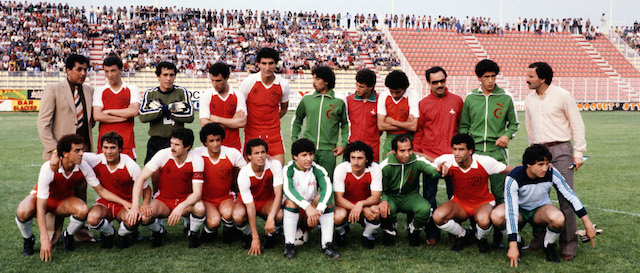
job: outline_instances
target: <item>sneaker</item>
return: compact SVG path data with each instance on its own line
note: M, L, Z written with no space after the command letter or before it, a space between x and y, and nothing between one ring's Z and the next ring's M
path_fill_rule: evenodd
M109 249L113 247L114 245L115 234L113 234L109 236L101 236L102 240L101 239L101 244L100 248L103 249Z
M420 246L421 242L420 234L420 230L415 229L414 232L409 232L408 235L409 242L409 246L414 246L412 247Z
M33 234L30 238L24 238L22 254L25 256L29 256L34 254L34 250L35 238Z
M242 240L243 244L242 243L243 249L250 249L252 241L252 236L251 234L247 234L242 236Z
M322 250L323 253L333 259L336 259L341 257L340 253L335 249L333 248L332 243L327 243L325 247Z
M199 245L198 234L195 232L189 231L187 236L188 238L188 244L189 248L197 248Z
M285 244L284 258L291 259L295 258L296 254L295 252L295 248L294 244Z
M490 250L489 244L487 239L485 238L478 240L477 242L480 254L481 253L488 253Z
M340 247L345 247L347 243L347 238L346 240L347 235L346 231L344 234L340 234L336 233L336 239L335 237L336 244Z
M223 227L222 238L223 242L227 244L229 244L233 242L234 234L236 230L236 228L234 227L225 227L227 226Z
M396 236L385 231L384 233L383 231L383 245L388 246L393 246L395 243L395 238Z
M161 247L163 244L164 238L166 235L166 231L163 227L162 230L159 232L153 232L152 235L153 238L151 246L153 248Z
M361 239L362 246L367 249L373 249L375 245L375 238L367 238L366 236L362 236Z
M265 238L263 246L266 249L271 249L275 247L276 240L274 235L270 235L272 236L265 236Z
M494 230L493 236L492 247L494 249L503 249L505 246L502 241L503 239L503 234L500 232Z
M70 234L65 230L63 233L62 237L63 243L63 250L66 252L75 250L74 243L74 236Z
M551 244L547 245L547 247L543 247L543 250L545 254L547 261L558 263L560 262L559 258L555 250L556 246L555 242Z
M124 249L130 247L134 238L133 235L134 234L127 234L129 235L119 236L118 245L120 249Z
M210 243L214 241L217 236L217 232L216 231L209 233L203 230L200 239L200 243L202 244L206 243Z

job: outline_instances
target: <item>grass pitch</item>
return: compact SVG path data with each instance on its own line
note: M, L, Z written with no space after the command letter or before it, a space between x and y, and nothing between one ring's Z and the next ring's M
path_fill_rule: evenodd
M542 251L524 252L518 269L509 269L505 250L498 250L481 255L474 244L457 253L452 252L446 235L442 234L440 243L431 247L408 247L405 231L401 227L396 245L392 247L383 247L379 241L374 250L365 250L358 244L362 228L353 224L348 246L340 249L343 259L330 260L320 253L318 231L311 231L309 243L297 248L297 259L287 260L282 257L283 243L270 250L265 250L260 257L247 256L239 241L227 246L219 241L193 249L188 249L186 237L181 233L182 225L169 227L164 247L152 250L147 240L135 243L131 248L123 250L116 248L102 251L97 243L76 243L76 252L64 253L61 249L61 243L54 247L53 261L46 263L39 261L39 242L36 243L36 254L30 257L21 256L22 239L14 221L16 206L36 184L41 158L42 147L36 128L37 113L0 113L0 208L0 243L0 270L10 272L135 272L139 271L156 272L196 271L213 272L373 272L406 271L471 272L629 272L638 271L637 262L640 245L640 210L637 205L640 188L637 183L640 147L636 144L640 130L640 113L626 112L582 112L587 131L588 155L592 156L576 174L576 191L592 219L604 232L596 238L596 249L592 249L590 244L580 244L576 259L556 264L546 262ZM520 113L521 129L510 144L511 165L518 165L527 142L524 116ZM146 150L148 124L139 123L135 126L138 162L142 163ZM293 113L288 113L282 120L286 145L291 145L289 125ZM97 196L93 190L88 189L88 198L90 206ZM440 204L446 199L443 186L437 195ZM530 227L526 227L523 234L526 241L531 240ZM199 129L197 121L187 126L197 133ZM151 232L141 227L142 237L148 238ZM400 216L399 227L404 226L404 217ZM37 226L34 222L34 233L38 239ZM264 223L259 219L259 227ZM579 220L578 227L583 228Z

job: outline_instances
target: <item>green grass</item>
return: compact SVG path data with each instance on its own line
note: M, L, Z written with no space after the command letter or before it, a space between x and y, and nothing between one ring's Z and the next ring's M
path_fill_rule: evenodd
M385 247L379 244L372 250L363 250L359 244L360 226L352 225L349 246L340 249L343 258L336 261L327 259L319 251L319 234L314 230L310 235L310 242L297 249L298 257L290 262L282 257L283 245L279 244L274 250L265 250L261 257L248 257L238 241L229 246L218 242L195 249L188 249L186 240L181 231L182 225L168 228L168 235L164 247L152 250L148 241L139 242L129 249L100 250L98 244L78 243L74 253L64 253L58 244L53 250L53 261L48 263L40 262L38 255L23 257L20 253L22 239L13 219L17 205L35 185L41 160L42 147L36 129L36 113L1 113L0 118L0 207L4 208L0 213L0 267L2 271L92 272L151 271L229 271L248 272L275 271L290 272L393 271L496 272L511 271L504 249L483 255L478 253L476 246L469 246L459 253L450 252L451 245L443 233L441 242L433 247L408 247L405 232L401 230L395 247ZM546 263L542 251L524 252L518 271L527 272L624 272L637 271L640 225L640 210L637 205L640 188L637 183L640 148L635 144L640 127L640 114L631 112L583 112L583 116L587 130L588 154L592 156L576 174L576 192L586 207L593 222L605 231L596 238L597 249L593 249L587 244L580 244L576 259L558 264ZM525 124L510 144L511 164L516 166L527 143ZM135 126L137 150L141 163L145 154L148 125L139 123ZM291 112L282 121L286 145L290 145L289 128ZM89 203L93 203L97 194L88 189ZM526 227L524 234L525 240L530 241L530 228ZM442 187L438 196L440 202L445 199ZM194 123L188 126L198 132L198 124ZM142 235L147 237L150 231L141 228ZM520 119L524 124L524 116L520 113ZM401 216L400 227L405 222ZM37 227L34 223L34 230L37 235Z

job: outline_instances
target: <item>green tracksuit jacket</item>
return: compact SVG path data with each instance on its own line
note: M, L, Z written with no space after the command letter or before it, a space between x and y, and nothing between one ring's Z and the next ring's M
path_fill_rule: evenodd
M341 98L336 98L333 90L329 90L326 94L321 94L316 91L309 95L304 96L297 107L292 125L291 133L292 141L296 141L300 136L304 119L306 118L306 126L302 136L314 142L316 146L316 150L333 150L337 145L345 147L349 138L349 127L346 107L346 103ZM338 143L339 136L341 136L341 141Z
M382 170L383 191L381 199L383 201L387 200L387 195L401 195L413 193L419 193L419 182L421 174L429 174L435 178L440 176L435 167L430 164L426 159L416 156L416 154L412 154L408 162L403 164L398 162L396 156L392 152L385 160L380 163Z
M459 129L459 133L466 133L472 136L476 144L476 150L481 151L490 151L497 150L501 147L496 146L495 142L501 135L507 135L511 140L518 130L519 125L512 95L496 85L495 89L489 96L485 96L480 88L473 90L466 96L461 115Z

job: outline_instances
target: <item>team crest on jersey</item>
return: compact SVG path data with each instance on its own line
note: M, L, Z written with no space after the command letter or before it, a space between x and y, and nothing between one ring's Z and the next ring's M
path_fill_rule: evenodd
M403 106L399 106L398 111L399 109L400 119L403 120L407 120L409 116L409 107L407 106L401 105Z
M181 173L180 178L181 180L185 181L187 180L191 180L193 175L193 172L191 171L185 171Z
M269 100L273 103L279 103L281 99L281 94L280 94L275 90L271 90L269 93Z
M333 119L334 116L335 118L335 106L333 104L329 104L330 109L326 111L326 117L329 119Z
M123 179L119 177L116 177L113 181L113 185L118 188L125 186L126 181Z
M478 185L482 182L482 177L477 175L472 175L474 176L469 177L467 181L469 185L473 186L477 186Z
M233 115L235 114L237 105L234 103L229 103L231 104L227 104L226 109L226 113L227 111L228 115Z
M127 108L129 105L129 99L125 97L122 97L118 99L118 103L117 103L120 109L125 108Z
M505 105L501 103L497 103L495 104L499 107L497 107L494 112L494 116L497 118L501 118L503 115L503 111L502 111L504 106Z
M224 178L228 178L231 174L231 168L221 167L223 168L219 168L217 172L219 178L224 179Z

